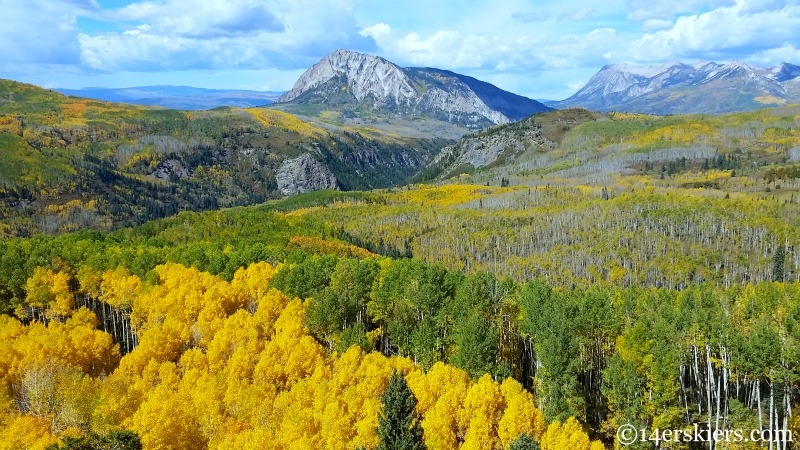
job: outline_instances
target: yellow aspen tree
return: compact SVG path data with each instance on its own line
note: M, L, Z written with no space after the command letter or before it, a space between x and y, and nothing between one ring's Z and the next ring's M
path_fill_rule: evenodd
M63 331L68 335L72 350L69 361L71 364L79 366L83 372L93 376L110 373L117 365L119 361L119 346L113 342L111 335L103 331L95 329L99 321L93 312L85 308L80 308L63 326ZM50 327L62 327L52 323Z
M140 375L133 375L124 371L117 370L103 380L100 395L100 401L95 411L95 420L104 428L119 428L138 410L150 386L145 385Z
M25 288L26 292L26 301L30 306L42 309L45 309L52 299L51 288L53 272L51 270L41 267L36 267L31 276L27 280Z
M521 434L525 433L539 440L544 432L545 424L543 414L534 404L533 396L528 392L515 379L508 378L501 384L500 388L507 405L498 423L498 435L504 449Z
M134 299L138 297L142 287L141 280L136 276L129 273L128 270L121 266L116 269L103 272L102 279L100 286L100 294L99 299L116 308L128 309L132 306ZM93 276L88 273L85 277L87 285L94 282Z
M180 393L176 393L171 389L165 386L158 386L150 391L144 401L131 418L125 422L125 426L138 434L144 448L155 450L191 450L204 447L208 444L193 414L194 407L190 397Z
M231 449L252 450L265 450L282 449L277 438L275 429L267 426L259 426L252 429L246 430L240 433L227 435L224 440L215 446L211 446L208 448L223 450Z
M57 272L52 274L50 291L52 298L48 306L48 310L46 311L46 315L51 318L65 317L71 314L74 304L74 297L69 286L70 274L63 272Z
M103 278L103 274L96 271L90 267L84 265L79 268L76 274L76 278L78 281L81 291L85 294L93 298L98 299L102 293L102 289L101 286Z
M385 364L377 358L370 358L373 354L365 355L359 347L353 346L338 358L334 364L331 380L334 391L338 391L348 413L348 421L354 433L350 440L351 447L357 447L374 448L379 444L375 432L378 422L378 416L381 406L379 395L386 383L380 379L383 375L382 371L369 369L379 369L373 362L377 360ZM374 356L383 356L375 352Z
M314 409L323 406L316 403L323 398L319 396L325 389L325 379L306 379L294 384L290 389L279 393L275 401L275 406L280 418L279 433L277 433L278 441L282 447L289 449L298 449L323 448L321 440L321 417Z
M227 316L232 314L245 306L249 298L246 290L241 287L234 286L220 279L218 282L208 288L203 295L203 306L193 326L194 335L198 345L206 346L210 340L221 327Z
M283 266L281 263L274 267L268 263L264 262L257 262L250 265L246 268L241 268L236 271L231 282L232 285L244 288L253 300L257 300L267 293L272 279L275 275Z
M258 298L258 305L253 317L261 335L270 340L275 332L274 327L277 320L290 300L286 295L274 289L270 289L267 293Z
M162 322L144 330L140 335L140 343L136 348L121 359L117 370L130 376L140 375L151 360L159 363L167 361L178 361L182 350L190 340L191 334L190 329L184 324L173 318L167 318Z
M460 448L464 450L494 449L500 447L500 440L497 433L497 423L505 406L505 401L499 387L489 374L485 374L474 384L468 390L463 407L459 412L461 429L466 431L464 435L464 443Z
M67 316L70 314L74 305L74 297L69 288L69 274L62 272L57 272L41 267L37 267L30 278L26 281L26 302L31 306L45 311L45 315L50 319Z
M579 423L573 416L565 421L563 425L557 421L550 424L542 436L540 443L542 450L591 450L591 444L588 436Z
M463 407L470 385L468 375L462 370L445 364L437 361L423 378L412 376L407 378L410 388L419 401L418 406L422 406L422 424L426 446L430 449L455 449L463 441L466 430L459 426L459 412Z
M379 444L376 432L378 425L378 415L382 407L381 397L387 386L393 370L397 370L400 373L407 373L413 370L413 364L408 358L388 358L377 352L372 352L364 355L355 371L351 372L343 370L347 366L338 366L340 373L344 376L349 377L350 385L340 389L347 404L347 410L351 412L349 422L353 423L356 433L351 443L352 448L361 445L371 449ZM361 350L356 347L349 350L344 354L361 353ZM334 374L334 379L338 378Z
M268 380L281 390L289 388L294 383L311 374L319 367L324 366L325 356L324 349L311 337L306 334L303 322L304 305L298 298L288 303L281 314L275 322L275 335L262 351L255 369L255 376Z
M57 442L57 438L51 434L50 424L44 419L27 415L18 415L11 420L0 432L0 450L17 450L22 449L43 450L48 446Z
M17 319L4 315L0 315L0 388L7 388L15 378L19 361L23 357L15 344L18 338L26 332L26 328Z
M222 440L227 433L226 425L228 420L228 416L223 399L225 392L225 379L221 374L204 372L193 370L193 374L185 372L179 389L190 397L194 406L194 415L201 433L208 441L211 447Z

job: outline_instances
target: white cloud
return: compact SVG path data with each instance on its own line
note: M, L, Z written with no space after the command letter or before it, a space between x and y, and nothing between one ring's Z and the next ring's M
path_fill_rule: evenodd
M650 19L645 21L641 28L645 31L656 31L668 29L673 26L673 22L669 20L657 19Z
M178 36L207 38L223 35L239 35L257 31L278 32L283 31L283 25L264 4L252 0L216 1L207 1L191 0L177 1L173 0L163 4L150 1L131 4L121 9L111 12L109 16L120 20L144 22L151 25L156 30Z
M76 37L78 16L87 14L98 7L94 0L30 0L26 1L8 0L0 0L0 24L0 57L4 65L19 64L73 64L79 61L80 50Z
M748 59L748 61L763 67L771 67L783 62L793 63L794 65L800 64L800 49L793 44L787 42L780 47L769 49L759 53Z
M387 24L383 23L379 23L368 27L364 28L359 31L359 34L366 37L371 37L377 42L385 42L390 39L391 33L391 27Z
M625 0L629 11L627 15L627 20L644 21L651 19L656 19L669 20L673 19L676 15L698 13L734 4L734 0L683 0L679 1L671 0Z
M441 30L425 35L415 32L403 33L393 29L384 22L361 29L363 35L372 37L381 49L381 54L401 65L430 66L453 69L484 69L491 68L499 71L516 72L604 64L606 54L611 51L619 40L615 30L610 28L599 28L585 34L574 34L553 38L527 33L516 38L502 37L496 34L464 33L452 30Z
M643 62L676 59L711 59L746 58L751 55L778 47L788 42L795 42L797 38L797 31L800 26L800 6L783 6L779 9L763 10L756 13L744 12L753 3L743 0L737 0L736 5L721 7L703 14L679 17L671 28L644 35L631 44L627 55L631 60Z
M359 34L350 7L341 0L298 0L290 2L270 2L262 0L167 0L163 2L146 1L132 4L123 8L105 12L105 19L118 22L124 31L94 34L84 33L79 36L83 60L86 65L96 70L168 70L236 68L249 69L277 68L294 69L308 66L337 47L358 50L375 50L374 41Z
M387 3L380 0L129 0L130 6L104 9L93 0L0 0L0 76L59 84L61 79L76 80L86 75L86 86L98 80L110 85L114 74L141 74L142 80L153 80L160 84L213 83L214 76L191 78L189 74L221 74L231 86L240 84L234 73L247 73L253 80L265 71L275 75L269 85L291 87L292 78L333 50L341 48L378 54L402 66L429 66L449 69L501 84L506 88L528 95L538 92L551 98L572 90L608 62L649 64L675 60L724 60L736 58L764 66L783 61L799 63L800 0L612 0L600 6L587 0L555 1L505 0L501 2L433 2L426 0Z

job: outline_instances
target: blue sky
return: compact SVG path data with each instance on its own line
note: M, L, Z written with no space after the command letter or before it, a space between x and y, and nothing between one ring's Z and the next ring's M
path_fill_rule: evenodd
M447 69L479 78L516 93L535 98L562 99L572 94L605 64L655 65L670 62L724 61L738 59L757 66L772 66L784 61L800 65L800 0L610 0L603 2L584 0L499 0L477 1L406 0L402 1L341 0L0 0L0 77L51 87L123 87L147 85L186 85L200 87L283 91L290 89L301 73L329 52L342 48L383 56L401 66L426 66Z

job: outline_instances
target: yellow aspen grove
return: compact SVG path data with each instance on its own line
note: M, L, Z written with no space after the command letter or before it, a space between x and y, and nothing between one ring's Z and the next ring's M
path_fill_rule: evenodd
M20 449L41 450L52 444L57 442L57 437L52 435L50 429L50 425L45 419L26 415L18 415L5 422L2 431L0 431L0 450L16 450Z

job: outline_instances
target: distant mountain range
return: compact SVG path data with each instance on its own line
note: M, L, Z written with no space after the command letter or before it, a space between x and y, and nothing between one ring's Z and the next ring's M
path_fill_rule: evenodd
M584 87L571 97L561 101L547 102L549 106L556 108L582 107L597 111L623 111L658 114L693 113L722 113L753 110L769 106L800 102L800 67L786 63L770 68L758 68L736 60L723 64L708 62L693 64L676 63L659 66L639 67L620 65L608 65L602 68Z
M306 71L288 92L206 89L183 86L147 86L123 88L54 89L64 95L185 110L201 110L224 106L245 108L259 106L268 106L321 122L336 125L369 125L383 132L410 136L431 135L456 139L467 132L523 119L533 114L555 109L581 107L598 112L621 111L657 114L703 113L725 113L755 110L765 107L800 102L800 67L786 62L771 68L755 67L736 60L725 63L707 62L688 64L679 62L656 66L607 65L594 75L584 87L567 99L539 101L508 92L475 78L436 68L402 68L381 57L344 50L337 50L323 58Z
M551 110L540 102L505 91L490 84L461 74L434 68L402 68L384 58L345 50L338 50L326 56L303 74L291 90L277 99L276 107L289 112L320 117L333 116L343 122L350 121L369 123L399 118L408 120L433 119L471 129L516 121L535 113Z
M160 106L171 109L192 110L203 110L223 106L246 108L266 105L271 103L284 92L237 90L225 90L207 89L184 86L140 86L142 87L113 88L53 89L65 95L102 100L112 102L120 102L143 105Z

